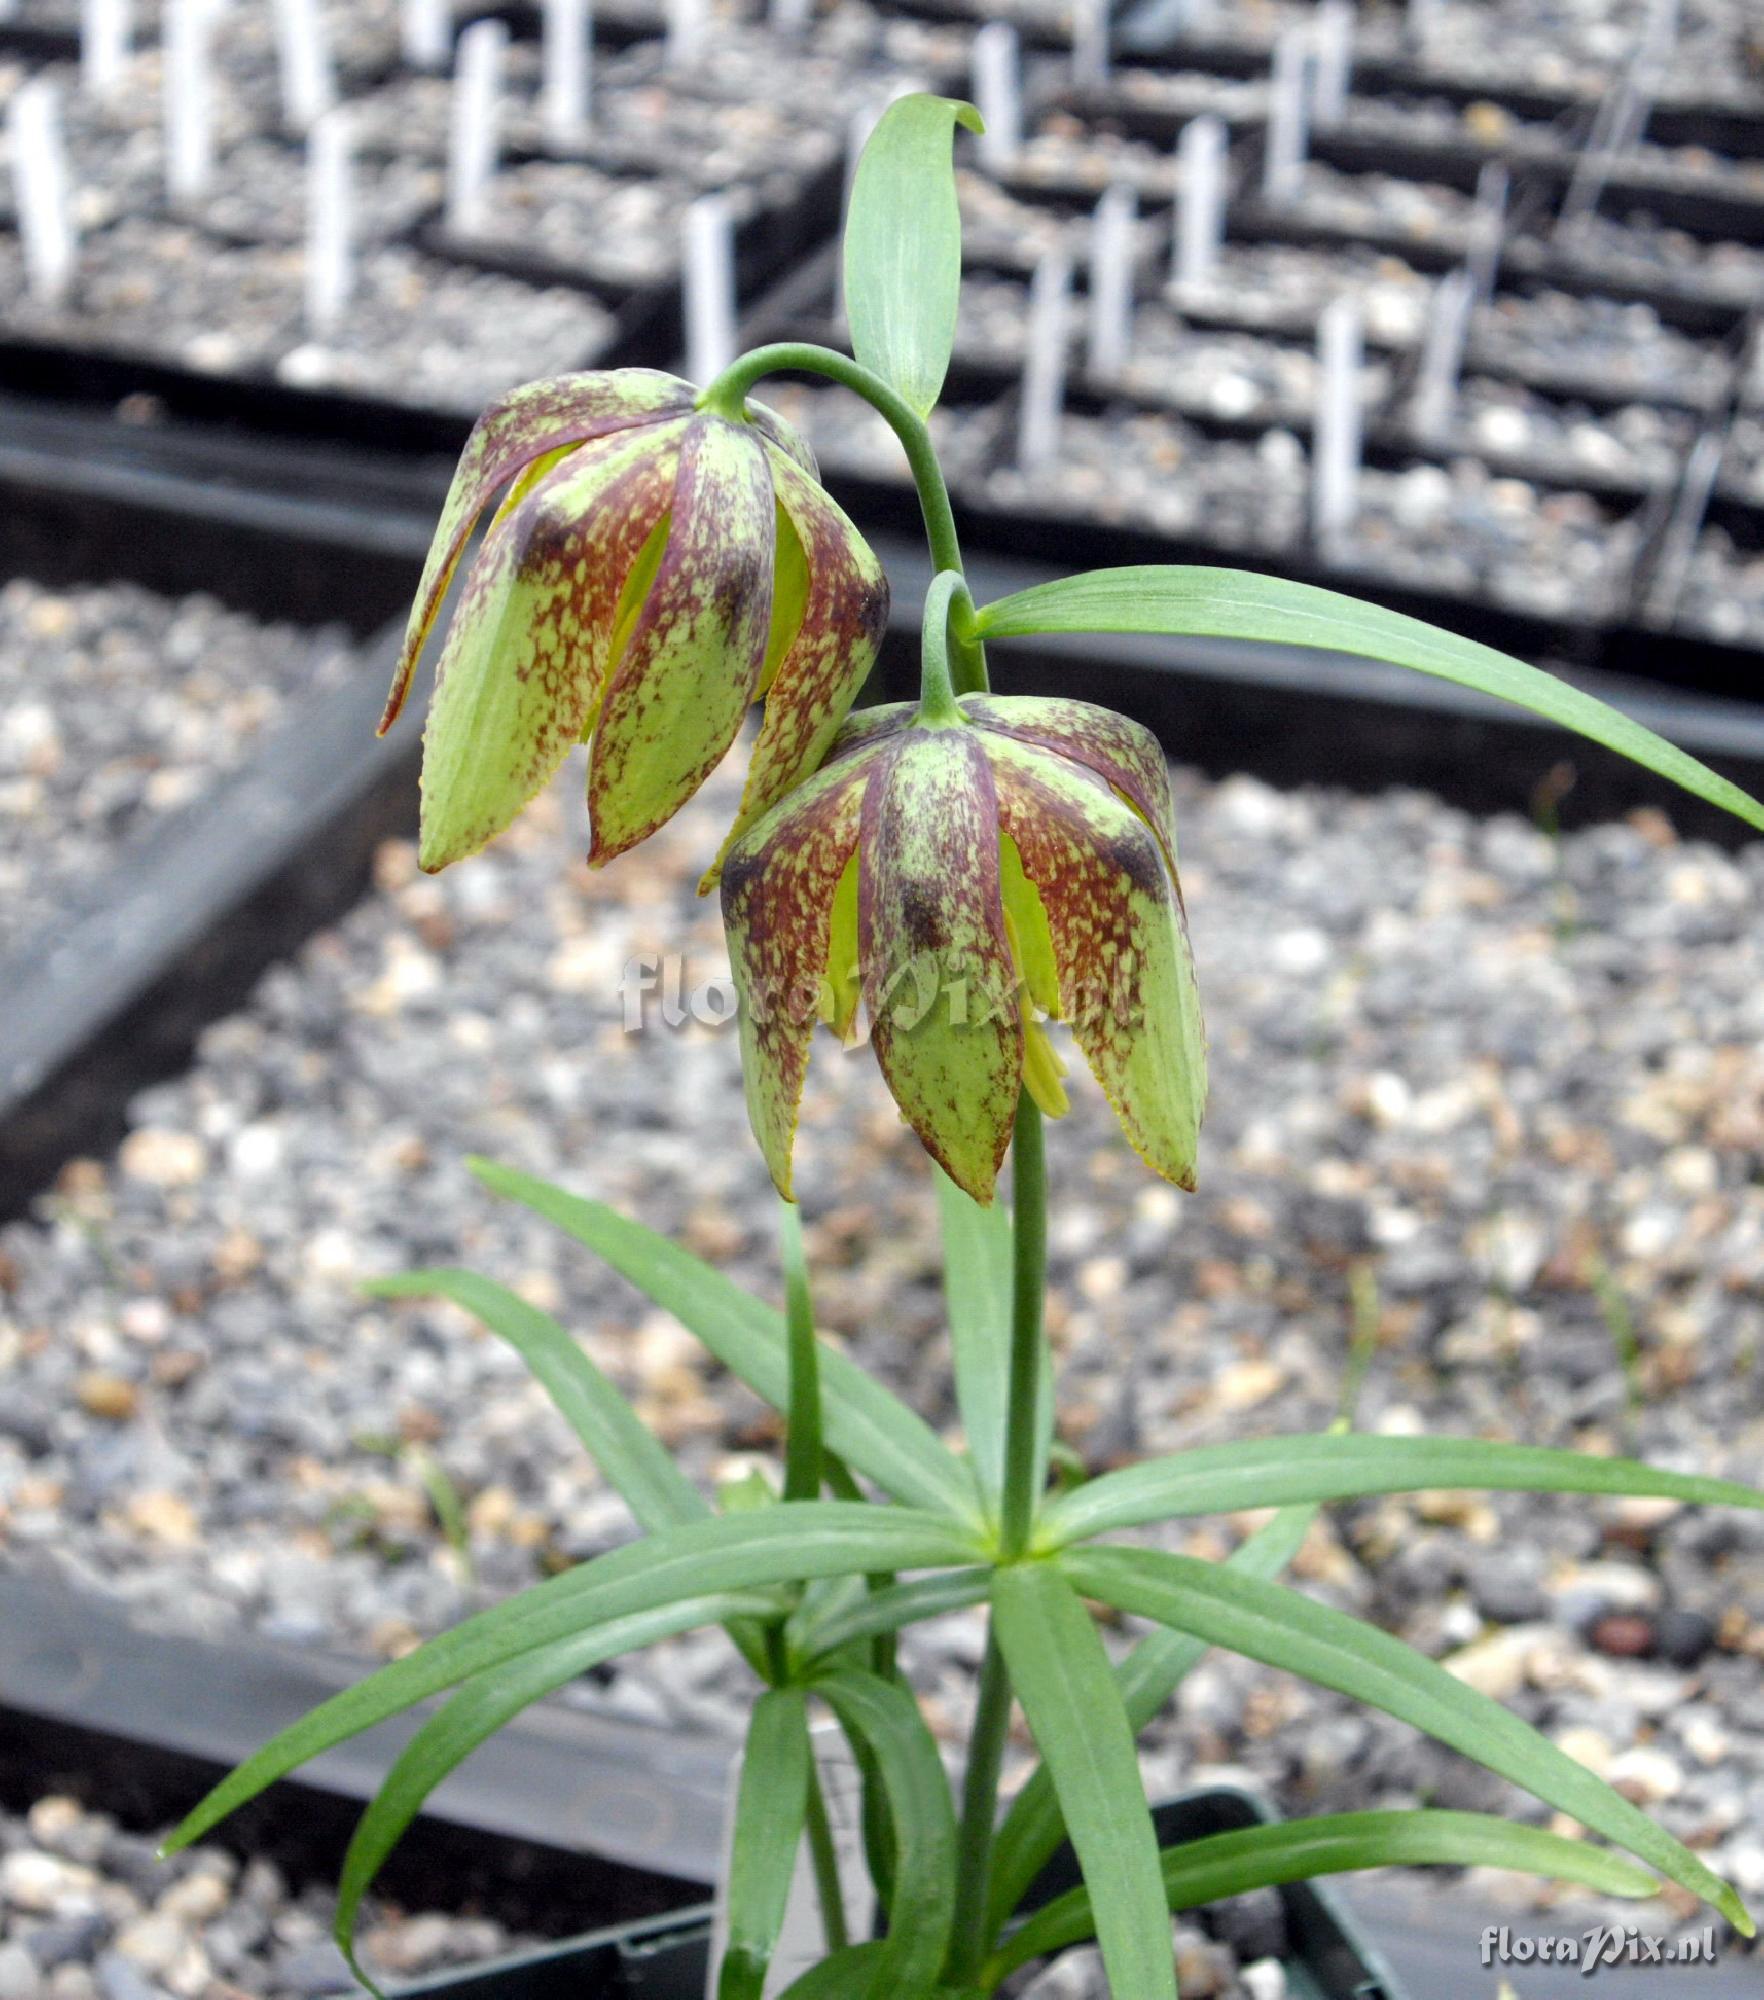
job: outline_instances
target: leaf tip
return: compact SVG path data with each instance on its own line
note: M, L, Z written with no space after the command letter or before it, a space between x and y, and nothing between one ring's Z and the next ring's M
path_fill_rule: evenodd
M428 1280L420 1273L394 1273L360 1280L357 1289L362 1296L372 1298L405 1298L422 1295Z

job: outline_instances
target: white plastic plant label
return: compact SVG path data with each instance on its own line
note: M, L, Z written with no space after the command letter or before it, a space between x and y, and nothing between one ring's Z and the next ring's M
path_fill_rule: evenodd
M865 1857L862 1830L862 1779L844 1736L835 1723L816 1725L810 1736L833 1839L843 1897L848 1938L867 1939L874 1930L876 1902ZM779 1943L763 1990L770 2000L826 1956L826 1938L806 1839L799 1852ZM725 1801L719 1884L727 1882L741 1764L738 1760L731 1771ZM727 1908L720 1886L714 1914L713 1947L705 2000L715 2000L717 1974L727 1941Z

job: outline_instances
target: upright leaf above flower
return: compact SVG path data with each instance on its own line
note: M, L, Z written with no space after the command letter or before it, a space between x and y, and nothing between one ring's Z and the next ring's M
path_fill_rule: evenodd
M954 341L961 281L961 222L952 162L954 127L983 130L979 113L966 102L914 93L898 99L886 109L862 152L854 178L844 246L844 292L854 355L901 395L920 417L927 415L939 398Z
M731 746L750 701L764 692L768 705L737 827L754 818L817 764L872 664L887 611L887 584L871 551L818 482L811 453L787 424L756 403L732 413L696 407L692 385L649 370L558 377L516 392L488 410L467 442L425 571L381 729L391 727L472 528L494 499L502 497L461 593L442 654L425 745L421 862L432 871L472 853L503 831L549 780L575 743L590 739L591 862L600 864L652 834L688 800Z

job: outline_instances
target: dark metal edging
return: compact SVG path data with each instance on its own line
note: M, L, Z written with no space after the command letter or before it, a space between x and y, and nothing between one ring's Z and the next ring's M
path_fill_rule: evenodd
M366 1664L245 1640L220 1644L135 1629L118 1610L88 1595L0 1574L0 1724L56 1723L94 1736L178 1754L219 1772L244 1759L277 1731L366 1674ZM716 1878L724 1789L733 1747L717 1740L604 1717L542 1702L491 1739L435 1791L423 1814L489 1835L606 1859L692 1884ZM297 1785L351 1801L368 1801L421 1718L401 1717L365 1733L302 1766Z

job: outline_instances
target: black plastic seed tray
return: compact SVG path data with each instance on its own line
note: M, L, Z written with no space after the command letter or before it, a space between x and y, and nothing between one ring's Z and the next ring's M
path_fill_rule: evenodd
M970 541L1004 554L1067 568L1137 562L1210 563L1268 568L1298 580L1365 595L1396 610L1450 626L1505 651L1660 679L1673 685L1719 693L1745 686L1758 657L1752 648L1684 634L1663 649L1658 630L1639 622L1639 587L1654 571L1658 546L1670 517L1676 483L1583 482L1565 470L1552 484L1582 497L1633 543L1626 573L1612 572L1610 599L1600 606L1577 600L1569 613L1550 615L1472 588L1448 590L1322 550L1302 521L1288 540L1231 541L1210 520L1187 533L1165 532L1140 519L1079 513L1067 484L1042 503L1000 504L998 474L1014 452L1018 390L1008 367L995 358L959 359L946 388L946 406L969 419L982 412L980 456L965 452L948 470ZM749 331L752 340L838 337L825 312L831 272L818 269L796 274L756 310ZM882 475L826 447L828 468L866 515L903 534L911 531L917 504L899 476ZM1066 406L1075 424L1158 412L1156 400L1084 377L1076 343ZM1396 472L1427 460L1427 449L1402 431L1395 393L1369 416L1365 465ZM1242 447L1258 429L1184 408L1179 421L1190 432ZM1764 535L1764 513L1729 495L1720 510L1744 546L1751 546L1754 515ZM1493 476L1521 476L1519 468L1496 466ZM1293 421L1294 436L1309 432L1308 422ZM1291 477L1308 481L1308 469L1299 464Z
M1495 70L1456 70L1423 59L1401 36L1367 34L1363 20L1353 64L1354 87L1359 93L1439 100L1461 108L1480 103L1497 103L1518 118L1537 123L1582 118L1617 80L1616 71L1588 69L1584 88L1574 89ZM1143 0L1123 18L1119 43L1124 56L1149 68L1189 70L1228 78L1253 79L1267 75L1273 37L1220 31L1185 31L1168 0ZM1764 158L1764 91L1755 90L1746 98L1711 97L1705 93L1665 93L1653 103L1648 125L1649 136L1664 144L1702 146L1740 158Z
M264 252L268 294L278 300L239 358L195 363L163 342L157 325L144 340L105 324L102 307L87 308L91 286L77 265L70 308L48 321L24 299L0 302L0 393L96 395L113 401L142 392L206 414L218 409L249 424L353 440L383 434L389 448L403 449L411 438L459 438L472 412L449 402L404 398L347 386L347 362L330 364L336 385L314 387L314 369L288 361L301 343L298 299L288 295L288 277L298 271L299 246L259 240L212 218L205 203L184 217L154 188L127 203L127 213L86 234L82 244L82 265L123 260L124 229L168 233L167 252L200 257L207 242L221 252ZM567 356L553 353L519 366L518 333L511 343L511 379L564 367L651 365L679 351L683 326L680 253L634 260L644 276L624 275L619 261L576 260L506 240L465 240L448 233L432 203L403 225L365 236L361 256L419 253L442 272L495 274L541 291L575 292L609 316L606 332ZM828 238L837 227L842 165L830 146L816 163L785 169L760 161L738 207L735 255L737 294L745 299ZM655 10L629 10L622 31L606 32L597 9L597 44L610 49L652 36L660 20ZM417 75L396 65L340 79L346 104L378 84ZM278 135L272 124L257 132L255 144L286 145L287 182L298 189L304 152ZM506 171L551 163L548 154L511 145L502 154ZM425 338L421 301L413 299L401 335L418 344ZM370 134L357 171L371 174L382 155ZM535 33L535 11L516 8L516 26ZM607 177L610 194L635 176L616 172ZM394 326L393 307L384 301L372 308ZM217 179L228 170L224 152L215 165ZM510 312L504 322L518 331L522 318Z

